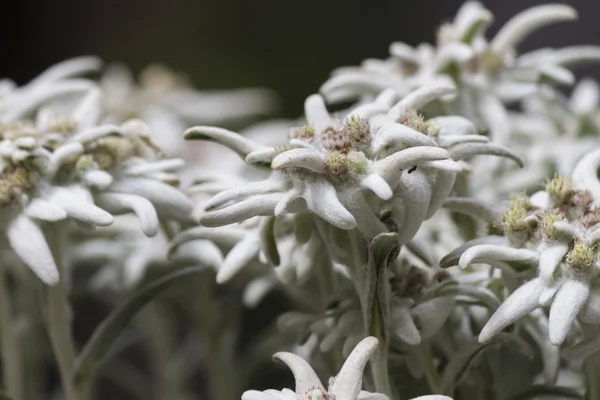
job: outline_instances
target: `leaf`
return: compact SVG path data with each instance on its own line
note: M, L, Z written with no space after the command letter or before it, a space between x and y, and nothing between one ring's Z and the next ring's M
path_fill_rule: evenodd
M124 303L117 308L105 319L101 323L96 329L77 358L73 377L75 381L79 381L86 380L98 363L104 359L127 325L140 310L151 301L174 283L191 275L202 271L206 267L193 267L176 271L166 275L134 294Z
M280 262L280 257L277 246L276 242L275 233L275 225L276 217L273 216L262 219L264 220L261 222L260 231L261 247L269 263L275 266L279 266Z
M568 399L583 399L583 396L576 390L572 388L556 386L552 386L534 385L526 390L510 397L509 400L518 400L537 399L541 397L545 398Z
M484 352L498 344L509 345L518 351L525 354L528 358L532 358L534 354L528 343L521 338L513 334L505 333L498 333L492 340L486 343L478 343L477 338L473 338L455 353L453 357L444 370L440 387L440 393L452 393L454 387L461 383L467 376L468 371L476 364L479 358Z
M398 240L398 235L395 233L381 233L372 240L369 247L369 260L367 270L367 291L366 295L367 299L366 306L364 310L367 314L363 317L367 325L369 334L377 337L386 336L389 330L388 322L389 318L389 303L385 284L386 280L386 268L388 265L388 260L398 254L399 249Z

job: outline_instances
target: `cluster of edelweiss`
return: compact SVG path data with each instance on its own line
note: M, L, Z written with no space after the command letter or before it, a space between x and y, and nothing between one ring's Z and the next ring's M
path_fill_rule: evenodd
M181 139L182 130L196 123L238 123L268 112L274 104L272 94L256 89L208 93L193 91L186 80L158 66L145 71L137 85L123 67L112 67L97 81L80 77L101 68L96 58L81 58L59 63L22 88L3 80L0 89L0 220L3 225L2 272L25 282L31 278L17 265L26 264L46 285L46 322L67 400L86 398L91 367L106 355L115 327L185 270L178 267L202 265L216 270L216 282L241 285L245 307L255 307L273 290L288 298L295 309L278 317L276 328L291 350L274 355L294 372L296 390L245 391L242 400L393 399L412 397L434 400L454 398L517 399L548 397L600 399L600 388L595 375L600 367L600 241L600 141L600 88L591 78L577 83L569 99L555 86L576 84L569 66L600 61L600 46L574 46L517 54L516 48L530 33L548 24L575 19L577 13L566 5L540 5L524 11L508 21L490 41L484 36L493 16L481 3L465 2L452 22L440 26L436 45L392 43L389 58L337 69L319 91L306 99L302 121L258 124L240 133L212 126L196 126L185 130L184 139L217 142L233 152L205 143L193 151ZM69 334L66 296L73 287L72 270L86 264L101 265L89 279L93 290L129 291L159 267L160 280L106 320L78 356ZM5 385L16 400L24 398L18 375L12 368L14 332L1 328ZM336 374L326 388L302 356L311 359L317 370ZM10 305L0 307L2 326L11 321ZM332 114L326 106L343 102L355 105ZM363 369L371 362L364 384L371 392L363 391Z

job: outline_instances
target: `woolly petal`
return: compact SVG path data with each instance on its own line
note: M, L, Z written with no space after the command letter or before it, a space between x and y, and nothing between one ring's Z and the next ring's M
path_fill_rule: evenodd
M102 113L102 92L97 89L92 89L86 94L73 112L72 117L79 129L86 129L95 126L98 122Z
M556 269L563 259L567 253L569 249L567 244L561 243L556 243L558 244L551 245L547 247L541 252L539 262L539 277L549 284L554 278L554 273Z
M92 56L83 56L69 59L54 65L46 70L31 81L29 85L33 86L45 83L52 82L85 74L98 71L102 66L102 61L98 57Z
M27 96L19 97L17 103L4 112L2 119L5 124L10 124L17 121L33 111L45 102L65 96L83 93L95 87L91 81L79 79L71 79L67 81L60 81L45 85L38 85L27 92Z
M313 126L316 132L319 133L324 132L328 128L333 126L334 122L327 110L323 97L317 94L312 94L305 100L304 107L305 115L308 123Z
M464 143L452 147L449 151L453 160L460 160L472 157L478 155L493 155L511 159L516 162L519 167L524 167L524 160L519 156L505 148L491 143Z
M227 246L232 246L242 240L248 233L245 229L237 227L223 227L217 228L195 227L186 230L180 233L171 240L170 247L168 253L171 254L181 245L188 242L203 239L213 241L218 245Z
M431 197L428 209L424 219L430 219L438 209L444 204L452 190L456 179L456 171L439 170L435 176L435 180L431 185ZM443 162L447 160L437 161L439 162Z
M511 133L510 120L509 116L505 107L497 97L490 94L487 94L480 97L477 107L485 124L490 130L490 134L489 134L491 141L499 145L506 145L510 143L510 137Z
M443 72L450 64L457 63L462 64L472 58L474 53L473 49L468 45L461 43L449 43L442 46L438 52L434 68L435 72Z
M419 109L432 101L448 95L456 94L456 88L452 86L434 84L436 85L426 85L412 92L406 96L390 109L388 114L395 119L399 118L403 110L414 109Z
M577 46L570 46L553 51L553 59L556 64L568 67L600 62L600 46L586 45L579 45Z
M67 163L71 163L75 162L80 155L84 152L84 146L80 143L68 143L57 148L51 155L48 161L46 169L46 173L51 177L55 175L61 167L63 165Z
M425 173L419 169L410 174L405 174L401 176L397 196L401 199L400 203L404 209L404 217L400 226L399 239L400 244L406 243L412 239L425 219L428 211L431 198L431 188Z
M122 129L115 125L108 124L90 128L82 131L70 137L69 140L70 143L78 143L85 144L107 136L114 135L122 135L123 133Z
M392 198L393 194L392 190L385 180L376 174L367 174L361 181L361 186L366 188L370 190L382 200L388 200Z
M430 119L427 121L435 125L438 129L438 135L441 137L459 135L461 136L466 135L477 136L485 139L484 136L477 135L477 130L474 124L469 120L460 116L441 116Z
M494 335L532 311L539 306L539 298L541 293L546 287L540 279L533 279L520 287L511 294L502 304L486 324L479 335L479 342L482 343L488 342Z
M357 398L357 400L389 400L389 397L381 393L374 393L361 390Z
M170 218L186 222L190 220L193 207L192 201L182 192L178 189L172 186L157 180L145 178L125 178L115 182L110 188L111 191L137 195L147 199L153 204L160 218Z
M439 264L441 268L447 268L458 264L461 255L469 248L483 244L504 245L508 244L504 237L496 236L487 236L474 239L466 242L449 253L440 260Z
M159 220L155 209L150 201L142 197L135 195L116 193L102 193L97 196L97 203L102 207L114 214L120 214L133 211L139 219L141 229L144 234L149 237L155 236L158 230Z
M103 190L109 187L112 183L113 179L112 175L102 170L89 170L84 173L84 179L87 186Z
M424 134L404 125L397 123L385 123L377 130L375 138L372 144L372 150L375 154L384 150L391 151L396 151L411 147L422 146L438 147L435 141Z
M502 246L487 244L481 244L467 249L460 258L459 263L459 267L462 269L466 269L471 263L488 263L496 261L520 261L533 265L531 266L537 265L539 258L539 254L535 251L527 249L518 249Z
M295 203L296 205L296 200L301 199L302 192L297 188L292 188L285 194L277 204L274 210L274 215L279 216L290 210Z
M392 308L391 312L392 324L392 330L398 337L408 344L413 346L419 344L421 341L421 336L408 310L404 307L398 307L396 308Z
M273 355L273 359L280 361L287 365L293 373L295 380L295 392L298 397L302 397L310 389L315 387L324 388L320 380L310 365L302 358L294 354L286 352L278 352Z
M569 108L578 115L589 115L597 109L600 102L600 89L597 82L589 78L580 81L574 89L569 102Z
M244 159L248 154L266 147L242 136L237 133L221 128L206 126L196 126L185 131L184 135L184 139L189 140L198 140L213 141L228 147L239 155Z
M212 227L227 225L243 221L256 216L267 216L274 215L274 210L276 205L282 198L284 194L278 193L270 194L255 196L249 198L221 209L208 212L200 217L200 223L205 226Z
M452 211L453 211L469 215L482 220L488 223L495 224L502 220L504 213L504 209L491 202L481 199L473 198L453 197L447 199L444 204L444 207Z
M244 306L251 308L255 308L270 291L275 288L277 284L276 280L271 277L261 277L254 280L247 284L243 292L242 299Z
M406 149L395 153L383 159L376 161L373 166L375 170L392 188L395 188L402 174L403 170L427 161L441 160L450 158L449 153L445 150L438 147L421 146Z
M310 210L331 224L341 229L349 230L355 228L357 224L351 213L343 206L338 197L336 190L332 184L323 179L318 179L306 184L306 192L304 196L309 210Z
M590 293L590 288L588 283L575 280L568 279L561 287L557 293L552 304L549 315L549 338L551 343L557 346L561 345L564 341L578 314L587 300Z
M454 20L453 25L455 32L456 39L469 44L480 32L486 29L487 25L493 20L493 15L478 2L474 1L470 1L463 4L458 11Z
M516 15L505 24L496 35L491 42L490 46L493 51L499 53L503 53L515 47L530 34L543 26L562 21L574 20L577 16L576 11L570 6L559 4L548 4L532 7Z
M6 233L10 246L29 268L47 285L54 285L58 283L59 279L59 272L43 233L39 227L26 216L20 215L11 222L8 227Z
M41 198L35 198L26 206L25 213L31 218L51 222L62 220L67 218L67 214L65 210Z
M237 274L243 267L247 266L249 262L257 257L260 247L260 241L258 237L254 235L250 235L234 246L227 255L217 273L216 280L218 284L223 284L227 282Z
M362 381L363 371L367 363L375 351L378 345L378 340L374 337L367 337L360 342L354 349L344 363L329 391L334 395L337 400L353 400L357 398L362 387Z
M173 254L172 259L181 262L192 264L201 264L218 270L224 262L223 255L218 246L214 243L208 240L198 240L193 242L187 242L177 248L177 251Z
M151 174L156 172L177 170L185 166L185 162L183 159L175 158L166 159L152 162L145 162L127 167L124 172L125 174L130 175L144 175Z
M576 165L572 173L573 185L575 189L586 190L591 191L596 203L600 200L600 182L598 179L597 172L600 166L600 149L596 149L585 155Z
M303 149L294 149L283 152L274 158L271 164L271 168L276 170L285 168L296 167L307 169L319 173L324 174L326 171L325 159L322 153L313 149L301 148Z
M265 180L256 182L252 182L248 184L234 187L230 189L222 191L211 198L205 205L205 209L208 210L221 206L229 201L240 200L251 196L267 194L273 192L282 190L284 187L283 183L272 179L267 179Z
M68 188L55 188L49 199L50 202L66 211L69 217L90 224L100 226L107 226L113 224L113 216L109 213L94 204L91 194L82 188L76 187Z
M275 149L272 147L265 147L254 151L248 154L245 158L246 163L253 165L266 166L270 166L274 156L275 156Z

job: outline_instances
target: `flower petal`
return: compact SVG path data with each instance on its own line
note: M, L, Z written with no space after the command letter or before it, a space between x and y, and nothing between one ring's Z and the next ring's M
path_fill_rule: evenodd
M421 335L412 318L408 309L404 307L397 307L391 309L392 327L393 332L402 340L408 344L413 346L421 343Z
M66 211L69 217L90 224L100 226L107 226L113 224L113 215L95 205L90 193L84 189L76 186L66 188L55 188L49 198L50 202Z
M344 363L329 391L334 395L337 400L353 400L357 398L362 388L362 383L363 371L367 363L376 350L379 342L375 337L367 337L360 342L354 349Z
M172 186L154 179L140 178L125 178L115 182L109 189L113 192L118 192L137 195L147 199L153 204L160 218L170 218L186 222L191 220L191 215L193 208L193 203L182 191Z
M295 381L295 392L298 397L303 397L306 392L312 388L316 387L323 388L323 386L320 380L310 365L302 358L294 354L286 352L278 352L273 355L273 359L282 362L288 366L294 375Z
M189 140L200 140L213 141L223 145L231 149L243 158L249 155L248 154L266 147L244 137L237 133L221 128L206 126L196 126L185 131L184 135L184 139Z
M322 153L314 149L302 148L298 149L294 149L283 152L274 158L271 164L271 168L275 170L294 167L304 168L305 169L322 174L326 173L326 166L325 159Z
M281 193L274 193L251 197L221 209L208 212L202 215L199 220L202 225L209 227L214 227L232 224L243 221L256 216L267 216L274 215L274 209L283 196Z
M341 229L349 230L355 228L357 224L355 219L349 211L343 206L338 197L336 190L333 185L324 179L317 179L306 184L306 190L304 197L306 200L308 209L316 214L331 224Z
M420 146L403 150L390 155L374 163L374 169L392 188L396 187L402 174L403 170L427 161L441 160L450 158L450 154L444 149L438 147Z
M27 206L25 210L26 215L31 218L51 222L62 220L67 218L67 214L65 210L41 198L34 198Z
M539 296L546 287L541 279L534 279L521 286L510 295L501 305L488 321L482 330L479 336L479 342L482 343L488 342L494 335L532 311L539 306Z
M489 244L482 244L470 248L465 251L460 258L459 263L459 267L462 269L466 269L471 263L488 263L496 261L520 261L525 262L533 266L537 265L539 258L539 254L535 251L527 249L521 249Z
M563 284L557 293L552 304L549 315L549 338L551 343L558 346L563 343L579 312L582 308L587 300L590 293L590 288L588 282L581 282L576 280L568 279Z
M567 244L561 243L551 245L547 246L540 254L539 261L539 275L545 282L550 283L554 277L554 273L556 269L563 259L563 258L567 253L569 249Z
M256 258L260 249L260 241L257 235L248 235L247 237L237 244L229 251L217 273L216 281L220 284L224 284L232 278L253 259Z
M492 51L498 53L503 53L514 48L532 32L542 27L556 22L572 20L577 17L577 13L571 6L560 4L549 4L532 7L525 10L511 18L500 30L495 36L490 44Z
M155 209L150 201L140 196L120 193L102 193L96 196L98 205L114 214L120 214L133 211L139 219L141 229L144 234L149 237L155 236L158 230L159 220Z
M46 168L46 172L51 178L57 173L61 166L67 163L71 163L76 161L79 156L84 152L84 146L80 143L68 143L57 148L51 155L48 161Z
M448 85L431 84L429 85L425 85L407 95L395 105L391 108L388 114L395 119L399 118L403 110L413 109L417 110L434 100L438 99L442 97L456 93L456 88Z
M328 128L333 126L334 122L327 110L323 97L318 94L313 94L306 99L304 105L305 116L309 124L312 125L317 133L322 133Z
M18 215L9 225L6 232L10 246L29 268L47 285L54 285L58 283L59 279L59 272L49 247L41 230L34 222L24 215Z

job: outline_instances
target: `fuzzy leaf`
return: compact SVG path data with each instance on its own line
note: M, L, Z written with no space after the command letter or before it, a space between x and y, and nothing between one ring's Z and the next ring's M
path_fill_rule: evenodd
M468 342L457 351L444 370L440 388L440 392L445 393L451 393L455 387L465 379L471 367L475 365L482 354L489 349L498 344L505 345L509 345L525 355L529 358L533 358L533 351L527 342L515 335L506 333L498 333L490 342L482 344L477 342L476 337Z
M77 381L84 379L91 374L98 363L104 359L116 341L129 323L142 308L170 286L179 280L188 278L190 274L197 273L205 269L202 267L194 267L180 270L169 274L163 277L146 287L138 291L116 309L97 327L78 357L75 366L74 379Z

